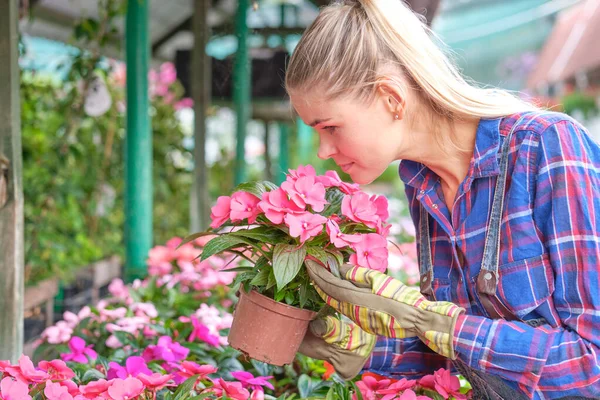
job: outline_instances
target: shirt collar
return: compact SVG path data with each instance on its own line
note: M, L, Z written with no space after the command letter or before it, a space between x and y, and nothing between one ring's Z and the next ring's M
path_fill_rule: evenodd
M497 156L499 151L500 143L500 126L502 118L494 119L480 119L477 130L476 135L475 147L468 174L473 179L495 175L499 175L499 165ZM432 187L432 182L437 182L437 176L427 167L421 163L408 160L402 160L399 166L399 175L404 184L417 188L426 189Z

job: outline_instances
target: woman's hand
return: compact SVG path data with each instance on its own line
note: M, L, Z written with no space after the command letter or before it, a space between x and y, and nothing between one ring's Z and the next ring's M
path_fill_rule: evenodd
M319 295L331 306L355 322L361 328L368 333L394 338L417 336L429 347L436 352L451 359L455 359L453 344L453 335L456 318L465 310L449 302L430 302L415 288L409 287L389 276L374 270L346 265L341 268L342 279L336 277L320 264L307 259L306 263L309 274Z

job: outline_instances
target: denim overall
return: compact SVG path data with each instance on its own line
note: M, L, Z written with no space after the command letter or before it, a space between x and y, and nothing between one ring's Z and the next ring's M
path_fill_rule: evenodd
M505 139L501 149L500 174L497 179L488 229L484 247L481 269L477 279L476 288L482 305L492 319L518 320L531 326L535 327L548 323L544 318L522 321L506 308L496 296L496 291L498 279L498 269L500 249L500 234L502 218L503 204L505 195L510 141L515 128L526 117L535 118L536 116L527 115L520 118L513 126L510 132ZM528 399L527 395L517 392L498 377L474 369L458 359L452 362L457 371L469 381L473 389L473 400L499 400L506 399L515 400ZM431 244L429 230L429 216L425 208L421 205L419 234L420 240L420 292L429 299L435 299L432 283L434 277L431 253ZM582 397L564 397L563 399L586 399ZM491 298L496 298L492 304Z

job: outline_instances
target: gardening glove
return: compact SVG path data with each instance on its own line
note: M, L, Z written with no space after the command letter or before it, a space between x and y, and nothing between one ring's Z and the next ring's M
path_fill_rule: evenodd
M312 321L300 347L299 352L309 357L326 361L332 365L339 376L347 381L354 378L362 369L372 351L376 341L376 337L364 331L351 322L342 321L332 315Z
M341 278L336 277L320 264L308 259L306 263L308 272L319 295L331 306L352 320L361 328L369 333L393 338L418 337L433 351L451 359L456 359L453 346L453 334L457 317L466 310L448 302L429 302L416 288L408 287L398 280L377 271L357 266L345 265L340 268Z

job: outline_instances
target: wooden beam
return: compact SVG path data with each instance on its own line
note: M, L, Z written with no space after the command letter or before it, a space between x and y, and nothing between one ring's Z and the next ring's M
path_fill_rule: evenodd
M22 156L20 122L20 107L19 92L20 82L18 62L18 32L17 28L18 14L18 3L12 0L1 0L0 5L0 75L0 146L0 309L0 360L8 359L15 363L22 352L23 344L23 304L24 282L23 217L22 168Z
M210 30L207 23L207 17L210 4L210 0L194 0L194 21L193 19L194 46L192 50L192 97L194 101L194 179L193 192L191 198L191 232L197 232L208 228L210 218L210 200L208 190L208 183L206 159L206 113L211 101L211 59L206 53L206 46L210 37Z

